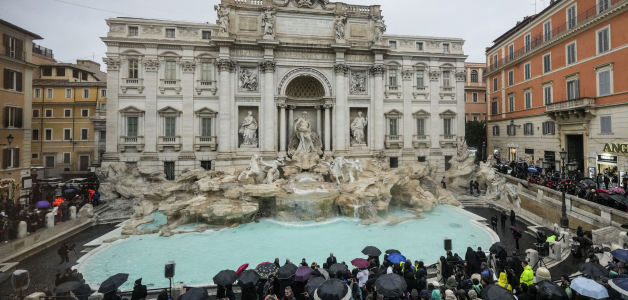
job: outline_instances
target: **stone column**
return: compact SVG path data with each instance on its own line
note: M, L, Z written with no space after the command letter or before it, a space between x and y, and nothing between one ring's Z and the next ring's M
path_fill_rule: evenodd
M324 138L325 142L324 149L325 153L329 153L331 149L331 115L330 110L333 105L331 104L326 104L322 106L325 110L325 133Z
M182 150L181 152L189 159L194 156L194 142L195 138L194 121L195 118L194 113L194 74L196 66L196 62L193 60L184 60L179 63L182 70L181 86L182 90L181 92L183 97L182 124L181 132L176 133L181 136Z
M288 110L288 145L293 135L293 133L294 111L294 110L296 107L292 105L288 105L290 106L287 106Z
M314 106L317 111L317 133L320 139L322 136L322 116L321 107L319 104L318 106Z
M117 58L104 58L103 60L107 67L107 82L109 83L107 86L107 101L106 105L107 109L106 124L106 129L108 133L106 139L106 155L111 159L118 160L118 151L119 133L118 126L119 106L118 102L119 86L119 80L120 60Z
M231 129L233 122L231 113L233 108L230 96L231 91L230 82L230 72L235 69L235 64L233 61L226 59L220 59L216 62L220 72L219 79L219 124L218 147L219 155L229 155L232 150L231 143L231 139L237 138L230 135Z
M346 142L348 129L347 120L347 108L345 86L345 76L350 68L344 64L336 64L334 68L335 69L336 83L336 102L334 110L335 110L334 128L336 132L334 142L334 152L337 154L342 153L347 150Z
M158 77L161 61L155 60L147 60L144 62L145 68L144 79L145 91L144 89L145 99L145 112L143 132L145 147L143 156L157 156L157 136L159 135L158 128L162 127L158 124L157 111L157 101L156 96L160 93L158 89L159 75ZM140 124L138 127L142 127Z
M386 125L385 121L383 99L384 93L383 80L383 76L385 72L385 67L382 65L377 65L370 68L370 72L374 77L374 82L373 111L374 124L373 128L374 136L374 144L372 149L376 150L385 149L384 144L386 129Z
M264 112L264 117L262 121L262 126L264 134L264 140L261 147L263 152L275 152L275 137L276 107L274 103L274 74L276 66L275 62L271 60L266 60L260 63L260 70L265 73L264 82L264 94L261 103L262 108Z
M412 93L413 85L414 71L411 69L405 69L401 70L403 82L403 121L403 142L404 142L402 154L405 157L410 157L414 156L414 149L412 143L414 132L414 126L412 113L412 101L413 97Z
M286 156L286 129L287 131L286 124L286 103L282 103L277 105L280 109L280 115L279 113L280 123L279 129L280 135L280 144L279 146L280 156Z

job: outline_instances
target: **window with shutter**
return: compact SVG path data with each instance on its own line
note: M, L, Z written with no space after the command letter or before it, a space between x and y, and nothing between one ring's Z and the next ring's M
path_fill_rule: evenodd
M81 80L86 81L88 80L88 73L86 72L81 72Z
M568 14L568 29L574 28L577 22L576 7L575 5L574 5L567 9Z
M23 81L22 77L23 77L21 72L15 72L15 90L19 92L23 91Z
M33 129L32 132L32 140L39 140L39 130L37 129Z
M610 50L610 43L609 28L605 28L598 31L598 53L602 53L606 52Z
M3 166L2 164L3 169L8 169L10 164L10 149L3 149L3 156L2 154Z
M77 70L73 70L73 78L74 78L78 79L79 77L79 71Z
M17 128L22 128L23 126L23 108L15 108L15 125L13 125Z
M601 133L605 134L609 134L612 133L612 127L611 120L611 116L602 116L601 118L600 116L601 129Z
M610 74L610 70L609 70L598 73L598 82L599 96L611 95Z
M42 76L52 76L52 67L44 67L42 70Z

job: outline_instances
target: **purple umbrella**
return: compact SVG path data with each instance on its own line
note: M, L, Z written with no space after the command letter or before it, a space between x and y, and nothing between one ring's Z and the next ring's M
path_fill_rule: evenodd
M298 268L295 274L295 276L293 280L299 282L304 282L310 279L311 275L312 271L313 272L312 268L311 268L307 266L302 266Z
M47 201L40 201L36 203L36 207L38 208L42 208L43 209L48 208L50 207L50 203Z

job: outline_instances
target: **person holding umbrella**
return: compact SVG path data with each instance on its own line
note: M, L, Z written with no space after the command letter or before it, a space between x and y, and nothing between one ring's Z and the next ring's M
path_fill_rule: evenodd
M521 230L514 226L511 226L511 231L512 235L515 240L516 246L516 250L519 250L520 248L519 244L519 240L522 236Z

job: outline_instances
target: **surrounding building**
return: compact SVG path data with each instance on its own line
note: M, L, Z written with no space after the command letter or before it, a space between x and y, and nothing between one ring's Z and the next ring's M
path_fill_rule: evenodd
M486 71L486 63L470 63L468 62L464 64L467 77L466 76L464 97L465 105L465 115L466 121L478 121L487 120L487 110L486 103L487 99L486 94L486 81L483 76Z
M628 162L626 149L628 110L628 36L624 33L628 25L628 0L562 0L553 2L539 14L526 18L494 41L494 45L486 50L488 107L490 113L488 127L488 149L508 161L524 159L539 165L544 160L553 161L558 168L560 160L559 151L564 148L568 153L568 162L575 161L586 176L594 177L599 171L622 172L628 169Z
M74 177L86 175L92 171L91 167L99 166L101 153L104 152L104 140L106 136L105 121L103 116L106 106L106 74L100 71L100 65L92 61L80 60L76 64L66 63L59 63L50 57L40 55L37 62L40 67L38 78L33 80L33 99L32 116L33 120L32 139L32 165L57 169L69 177Z
M0 181L11 179L22 186L22 178L29 178L30 174L31 158L31 117L30 112L32 108L31 100L33 71L37 66L32 62L33 40L43 39L40 36L6 21L0 19L0 33L3 39L3 45L0 49L0 66L3 85L0 89L0 118L2 122L0 129L1 164L0 169Z
M283 6L267 0L223 0L218 7L218 25L174 22L129 18L107 19L110 30L103 40L107 46L108 102L106 151L102 163L121 161L164 169L168 178L173 178L183 169L195 166L216 169L247 165L255 153L269 159L286 155L293 135L293 120L304 113L308 113L311 127L321 138L325 154L368 159L384 149L394 167L402 161L431 160L439 162L439 173L445 169L445 159L456 154L457 137L464 135L464 56L462 39L415 36L383 35L386 29L379 5L363 6L317 0L308 2L287 1ZM362 141L357 141L351 127L360 113L367 122Z

